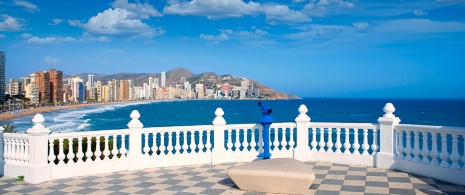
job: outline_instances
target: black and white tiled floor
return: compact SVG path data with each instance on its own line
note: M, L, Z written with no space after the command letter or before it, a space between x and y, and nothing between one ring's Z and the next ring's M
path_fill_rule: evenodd
M247 192L239 190L226 174L226 170L230 167L242 164L243 163L227 163L227 164L158 168L103 174L50 181L35 185L24 183L14 182L12 178L0 177L0 194L125 194L215 194L263 194L265 193ZM465 194L465 187L417 175L377 168L353 166L319 162L307 162L317 177L313 184L306 194L413 194Z

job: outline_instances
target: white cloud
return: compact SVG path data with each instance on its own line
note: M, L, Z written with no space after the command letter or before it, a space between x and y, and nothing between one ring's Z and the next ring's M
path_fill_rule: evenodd
M231 38L223 32L221 34L214 36L216 35L208 35L202 34L201 33L200 38L213 43L217 43L221 41L229 40Z
M153 28L138 19L133 19L134 13L125 9L117 8L113 9L111 8L90 18L87 23L81 23L80 21L72 20L74 21L69 21L70 25L78 26L87 30L88 34L114 36L128 36L131 38L153 38L151 37L164 34L166 31L159 27L157 28Z
M432 33L453 32L461 32L465 31L465 23L457 22L444 22L434 21L426 19L402 19L398 20L385 21L380 23L373 29L377 32L398 32L421 33Z
M28 33L24 33L20 35L22 38L27 38L25 39L32 37L32 35Z
M308 4L304 6L303 11L305 13L310 16L323 17L329 14L333 13L337 13L344 9L353 9L355 6L355 4L351 2L342 0L311 0Z
M0 22L0 31L17 31L22 30L22 24L21 24L14 18L10 16L6 16L5 20L1 21Z
M292 0L293 3L299 3L307 1L308 0Z
M115 8L122 8L132 12L135 14L135 18L147 19L151 17L160 17L164 15L158 11L151 5L147 3L141 4L143 3L129 3L128 0L116 0L115 2L111 3L112 7Z
M51 36L53 37L46 37L42 38L38 37L34 37L28 38L25 42L29 44L52 44L69 43L81 41L71 37L55 37Z
M163 13L168 14L190 15L205 16L209 19L217 19L234 17L235 18L241 17L245 15L256 15L262 12L260 4L249 0L248 4L241 0L193 0L191 1L185 1L168 5L164 7Z
M6 36L2 34L0 34L0 38L5 38Z
M412 13L417 16L427 15L428 13L422 10L416 10Z
M59 19L52 19L53 23L52 25L56 25L64 21L65 20Z
M14 0L14 5L23 7L28 11L33 12L40 11L40 9L34 4L30 2L21 0Z
M369 26L368 23L353 23L353 25L355 28L357 32L366 32Z
M60 60L52 58L53 57L47 56L44 58L44 64L51 65L58 65L62 64L60 62Z
M273 24L283 23L288 24L293 24L306 22L310 22L311 20L308 16L298 11L295 11L290 9L286 6L280 5L271 5L269 6L263 6L263 9L266 15L266 19L268 23Z

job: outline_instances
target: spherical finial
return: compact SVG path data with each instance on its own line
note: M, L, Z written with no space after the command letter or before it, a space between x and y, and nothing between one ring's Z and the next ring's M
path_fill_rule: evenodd
M217 108L215 112L216 117L223 117L224 113L225 112L221 109L223 108Z
M39 129L44 128L46 127L42 124L45 122L45 119L42 114L36 114L32 120L32 121L35 125L32 127L35 129Z
M308 107L307 109L306 105L303 104L301 105L300 106L298 109L299 114L300 112L299 116L307 115L306 114L308 111Z
M396 116L393 113L395 112L395 108L392 103L387 103L383 109L383 110L385 113L383 117L388 118L393 118Z
M140 117L140 115L138 111L137 110L133 110L130 115L130 118L133 120L138 120Z

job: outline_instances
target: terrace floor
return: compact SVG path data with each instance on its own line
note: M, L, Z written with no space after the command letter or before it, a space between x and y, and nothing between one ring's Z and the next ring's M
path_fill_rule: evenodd
M239 190L226 174L227 168L244 163L226 163L228 164L190 166L146 169L137 171L129 171L55 180L35 185L13 181L13 178L5 177L0 177L0 194L216 194L266 194L264 193L247 192ZM355 166L318 162L306 162L312 168L316 176L314 183L306 194L432 194L465 194L465 187L413 174L377 168Z

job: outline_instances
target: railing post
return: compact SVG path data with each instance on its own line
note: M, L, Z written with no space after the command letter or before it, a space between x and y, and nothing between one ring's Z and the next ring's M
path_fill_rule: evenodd
M138 111L137 110L133 110L130 115L131 120L128 124L129 132L129 149L127 154L128 162L128 170L139 170L145 168L145 161L142 154L142 134L143 124L139 121L140 115Z
M393 168L394 161L395 155L396 144L395 125L399 124L400 119L394 115L395 108L392 103L387 103L383 110L385 114L377 120L380 124L380 152L376 154L376 167L390 169L388 168Z
M309 135L308 131L309 125L311 118L306 114L308 111L307 107L303 103L299 108L298 110L300 114L296 117L295 122L296 120L297 138L297 146L298 147L294 148L293 155L294 159L296 159L302 161L309 161L310 159Z
M48 162L48 151L49 147L48 140L48 136L51 131L43 125L45 120L42 114L36 114L32 121L35 125L31 128L27 130L29 142L29 157L29 161L28 170L24 176L26 182L34 184L40 183L46 181L52 180L51 166Z
M223 119L224 112L221 108L217 108L215 112L216 117L215 118L212 123L213 124L214 136L214 144L211 155L211 163L214 164L228 162L228 160L226 154L226 150L224 146L225 128L226 122L224 118Z
M4 131L3 133L4 129L3 126L0 126L0 176L4 176L4 146L3 142L4 136L3 137L4 133Z

